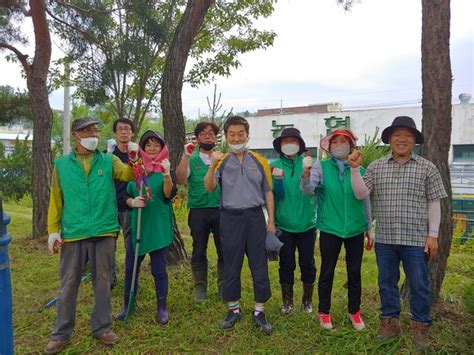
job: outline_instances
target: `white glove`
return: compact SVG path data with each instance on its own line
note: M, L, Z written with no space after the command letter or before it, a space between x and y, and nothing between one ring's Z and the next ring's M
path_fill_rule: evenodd
M313 158L311 156L307 156L303 158L303 168L308 168L312 167L313 163Z
M53 233L51 233L48 238L48 248L51 253L54 254L58 253L61 245L63 244L63 240L61 238L59 233L55 232Z
M114 149L115 151L116 144L116 140L112 138L112 139L107 140L107 153L113 153Z
M133 198L131 203L131 207L134 208L142 208L146 207L145 198L144 196L136 196L138 197Z
M163 165L164 170L163 175L169 175L170 173L170 161L168 159L164 159L161 163L162 167Z
M137 160L138 158L139 145L137 143L130 141L127 146L129 156L129 160L130 159L133 161Z
M274 167L272 170L272 174L275 178L279 179L283 178L284 174L284 173L283 169L278 168Z
M184 154L188 156L191 156L194 151L195 147L195 145L193 143L189 143L185 145L184 150Z

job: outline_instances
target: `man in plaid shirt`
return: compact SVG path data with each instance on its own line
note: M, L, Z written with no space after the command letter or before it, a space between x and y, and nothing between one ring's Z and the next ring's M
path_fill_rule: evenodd
M371 163L363 178L358 171L362 157L360 152L355 151L349 157L351 168L351 181L354 193L359 200L370 195L376 222L376 240L375 249L379 273L378 278L379 291L381 302L381 330L376 339L380 340L399 336L402 332L399 321L400 309L400 301L398 283L400 277L399 266L401 261L410 286L411 324L415 350L429 349L430 345L428 331L431 322L430 311L431 304L427 262L436 255L438 247L437 239L441 213L440 200L447 196L440 174L433 163L413 153L414 145L423 143L423 136L417 129L412 118L405 116L395 117L393 124L382 131L382 142L390 144L392 153Z

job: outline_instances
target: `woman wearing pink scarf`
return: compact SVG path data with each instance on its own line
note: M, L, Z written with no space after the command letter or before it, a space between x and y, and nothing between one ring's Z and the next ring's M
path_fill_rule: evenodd
M144 133L140 140L140 161L135 166L136 182L131 182L127 188L128 195L127 204L132 210L132 218L131 222L132 238L127 239L126 257L125 264L124 309L116 315L116 319L121 320L125 318L131 288L134 256L135 252L138 252L138 265L136 279L137 281L140 265L146 254L150 254L152 273L154 278L157 301L156 321L161 325L167 324L169 317L167 305L168 279L166 265L167 249L173 239L173 218L171 201L176 193L176 186L174 172L170 171L170 163L168 159L168 149L163 138L159 133L149 130ZM137 216L138 208L142 208L140 240L138 251L136 250ZM141 193L139 190L139 186L143 186ZM136 280L135 289L138 285Z

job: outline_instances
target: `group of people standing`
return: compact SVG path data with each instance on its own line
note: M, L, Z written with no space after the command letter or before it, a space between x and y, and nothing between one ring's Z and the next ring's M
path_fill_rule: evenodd
M187 144L175 173L170 167L166 142L158 132L146 131L137 144L132 142L135 132L133 122L123 117L114 122L113 128L117 143L106 154L97 150L98 122L90 118L76 119L71 126L76 145L73 152L56 160L52 178L50 207L48 212L49 248L54 254L61 247L60 271L61 283L56 323L45 353L57 353L63 349L73 330L78 287L85 263L90 262L95 296L95 305L91 317L92 334L104 344L111 345L119 339L111 329L111 289L115 259L115 241L120 228L125 238L126 251L125 262L124 307L115 317L119 320L125 319L130 302L130 290L137 290L137 271L133 273L135 256L140 264L146 254L150 254L157 299L156 322L163 326L169 322L169 313L167 304L168 282L166 267L166 252L173 239L172 201L178 184L188 184L189 225L193 242L191 265L195 288L195 301L202 301L208 296L208 243L211 233L217 252L217 282L219 295L228 305L228 311L220 326L221 330L232 328L243 317L240 307L242 266L246 254L253 281L254 300L253 323L267 336L273 332L265 313L265 303L271 298L266 242L275 234L283 244L279 254L279 279L282 296L282 313L291 314L294 309L293 293L297 250L303 291L301 311L311 313L316 272L314 249L318 229L321 264L317 288L319 304L316 315L323 329L332 329L331 296L335 270L342 244L345 248L348 292L348 317L356 330L365 329L361 308L361 268L365 237L369 247L374 243L371 228L373 215L377 221L375 250L379 272L378 280L381 303L381 327L377 340L400 336L399 265L401 260L410 285L412 325L415 348L429 348L430 296L427 261L436 256L438 227L440 222L440 199L447 196L439 172L432 163L413 153L414 145L423 143L423 137L410 117L398 117L382 132L382 141L391 145L391 154L375 161L366 170L360 166L362 157L356 149L356 136L348 129L336 130L321 140L320 146L329 158L321 161L311 158L298 128L286 128L272 143L280 157L269 164L265 158L247 148L250 131L247 119L233 115L224 122L224 133L229 152L223 153L215 149L219 129L213 122L199 122L195 128L196 144Z

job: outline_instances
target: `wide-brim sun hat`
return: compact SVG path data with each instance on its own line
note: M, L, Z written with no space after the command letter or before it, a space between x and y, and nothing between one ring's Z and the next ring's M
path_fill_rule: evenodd
M286 137L290 137L298 139L300 148L298 154L303 154L306 150L306 145L303 139L302 139L300 131L297 128L291 127L287 128L285 128L282 132L280 136L275 139L274 138L273 145L274 149L279 153L277 154L283 155L282 151L281 150L281 143L282 139Z
M417 129L414 121L411 117L407 116L397 116L393 121L391 125L383 130L381 137L384 144L389 144L389 139L393 131L397 128L408 128L414 133L415 137L416 144L423 144L424 138L421 132Z
M330 154L330 145L331 141L335 136L340 135L344 136L348 139L351 146L351 148L355 148L357 146L356 142L358 138L348 129L339 129L332 132L328 135L321 139L320 144L320 148L327 153Z

